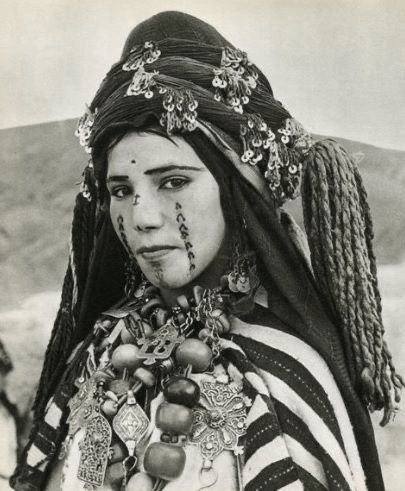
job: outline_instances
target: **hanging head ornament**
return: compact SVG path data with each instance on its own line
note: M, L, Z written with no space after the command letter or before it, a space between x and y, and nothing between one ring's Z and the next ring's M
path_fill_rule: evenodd
M376 271L376 262L372 247L373 229L366 193L355 164L345 151L331 140L314 143L310 135L274 97L269 82L243 51L236 49L215 30L196 19L177 13L162 13L136 28L130 36L121 60L111 68L85 115L79 122L77 134L94 161L89 163L84 174L83 192L87 199L101 199L97 182L105 177L105 150L118 127L128 131L158 124L170 135L198 131L204 134L266 200L277 208L301 192L306 230L310 247L313 273L325 300L342 334L351 381L370 410L385 408L384 424L396 411L404 382L396 372L385 341ZM172 14L198 24L202 35L196 41L188 27L171 37L167 35ZM148 22L156 22L155 39L149 39Z
M168 39L158 42L151 40L132 48L124 59L114 66L107 76L116 78L115 90L104 102L111 111L110 103L118 103L117 96L144 98L137 104L142 106L141 112L149 111L144 102L159 98L160 108L153 104L149 110L155 114L159 123L170 134L190 132L198 128L202 129L216 145L232 154L232 160L257 168L254 172L267 180L271 196L278 206L297 196L304 156L312 144L311 137L298 122L291 118L287 111L283 110L274 126L274 131L257 110L261 106L257 102L267 88L268 96L272 98L271 92L259 78L259 72L243 51L227 46L221 48L190 42L181 41L181 46L186 49L182 57L178 39ZM98 137L93 135L94 126L97 122L97 111L103 112L103 106L93 106L93 112L88 108L78 124L76 134L87 153L91 154L91 141ZM238 151L226 141L229 129L225 123L217 128L213 122L217 116L234 119L235 112L238 116L238 124L233 129L231 137L236 143ZM84 182L84 192L89 199L88 186ZM178 70L169 64L169 60L179 65ZM136 103L126 102L130 107L133 103L135 112ZM208 50L205 57L202 49ZM274 105L280 104L273 99ZM238 165L240 171L244 166ZM101 129L96 127L96 133ZM120 105L125 104L121 99Z

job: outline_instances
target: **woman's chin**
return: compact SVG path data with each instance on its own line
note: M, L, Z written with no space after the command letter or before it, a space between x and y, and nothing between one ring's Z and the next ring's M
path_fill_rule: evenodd
M176 290L185 288L192 283L196 276L193 271L189 271L188 267L184 272L179 273L179 268L175 268L173 272L169 267L167 271L166 268L162 268L158 271L155 270L150 272L144 272L145 276L155 287L160 288L172 290Z

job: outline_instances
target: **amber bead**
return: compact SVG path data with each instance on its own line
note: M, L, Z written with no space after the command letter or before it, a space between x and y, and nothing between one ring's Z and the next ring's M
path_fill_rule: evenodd
M139 349L135 346L131 344L122 344L115 349L112 355L111 359L111 363L115 369L121 371L126 369L130 371L135 370L143 364L143 360L138 357Z
M108 386L111 391L118 395L121 395L127 392L130 388L130 384L128 380L118 379L111 381Z
M146 369L147 368L140 367L135 371L133 375L136 379L140 381L147 387L153 387L155 383L155 377L151 371Z
M154 316L157 329L158 328L162 327L167 321L170 316L169 310L161 308L157 308L154 314Z
M142 337L146 338L150 337L153 333L154 332L152 327L148 322L144 321L141 323L141 327Z
M176 320L180 325L185 323L186 322L186 318L183 312L180 312L176 314Z
M153 334L153 330L149 322L140 316L139 313L134 311L135 312L130 312L131 317L132 317L140 331L141 336L146 338L151 336Z
M158 408L156 414L156 426L166 433L174 433L189 434L193 424L193 413L191 409L183 405L166 402L163 402Z
M154 309L158 307L164 307L164 303L162 299L160 298L154 297L156 298L153 298L142 307L140 311L141 316L147 317L147 316L151 314Z
M132 334L132 333L127 330L129 329L123 329L123 331L121 333L121 340L123 344L136 344L136 339Z
M200 396L200 390L199 385L188 377L180 376L177 376L170 378L164 388L163 393L165 399L169 402L177 404L181 404L190 408L194 407L198 403Z
M124 471L123 466L121 462L116 462L118 463L114 463L107 467L105 482L110 484L112 488L112 489L119 488L121 485L124 478Z
M152 491L154 486L153 480L151 476L144 472L138 472L131 477L125 487L125 491Z
M181 295L177 298L177 302L184 312L188 312L190 309L189 301L185 295Z
M180 476L184 469L186 459L186 455L182 447L177 446L161 442L154 442L147 447L144 457L144 466L146 471L152 476L169 481L173 480Z
M109 465L119 462L121 462L126 458L127 452L126 448L120 443L116 443L112 445L112 454L111 458L109 461Z
M109 399L108 399L102 404L101 408L107 419L111 419L117 414L118 410L118 404L115 402Z
M185 367L191 365L194 372L201 373L207 370L211 363L213 355L209 346L205 343L198 339L186 339L177 349L175 355L177 361L180 366Z
M162 433L160 437L161 442L168 443L172 442L171 441L171 435L168 433Z

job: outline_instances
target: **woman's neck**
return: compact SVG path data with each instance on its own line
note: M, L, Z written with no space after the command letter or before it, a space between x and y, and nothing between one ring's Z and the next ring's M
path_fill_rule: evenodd
M188 298L193 295L193 287L198 285L205 289L215 288L219 286L221 277L229 267L229 259L227 255L222 255L220 254L209 267L204 270L200 275L189 283L179 288L168 288L160 287L160 294L167 306L171 306L175 305L178 297L184 295Z

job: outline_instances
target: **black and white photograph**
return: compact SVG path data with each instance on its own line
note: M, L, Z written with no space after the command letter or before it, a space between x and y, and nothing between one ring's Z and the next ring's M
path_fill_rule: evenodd
M402 491L405 487L405 328L405 6L398 0L194 0L148 0L3 0L1 7L0 56L0 202L0 491L343 491Z

